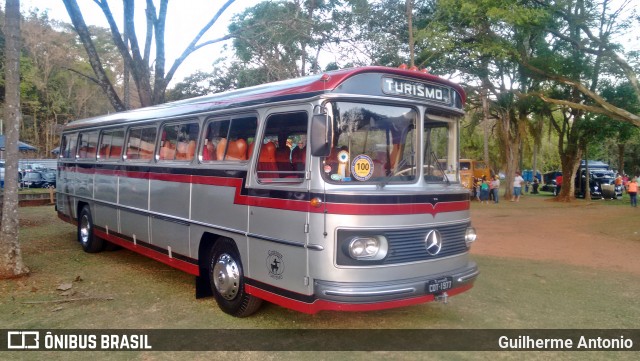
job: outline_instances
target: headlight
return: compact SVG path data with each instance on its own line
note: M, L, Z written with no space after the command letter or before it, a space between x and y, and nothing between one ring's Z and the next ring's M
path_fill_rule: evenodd
M467 227L465 234L465 242L467 247L470 247L472 243L476 240L477 237L475 229L472 227Z
M388 250L388 244L386 238L382 236L374 236L370 237L353 237L349 242L348 249L350 257L357 260L380 260L387 256L386 255Z

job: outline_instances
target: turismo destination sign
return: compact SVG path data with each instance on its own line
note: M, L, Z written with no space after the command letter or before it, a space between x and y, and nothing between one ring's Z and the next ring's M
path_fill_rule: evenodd
M385 94L405 96L414 98L427 99L425 100L435 101L447 104L452 104L452 100L451 95L452 91L450 88L428 83L419 82L396 78L383 77L382 82L382 89Z

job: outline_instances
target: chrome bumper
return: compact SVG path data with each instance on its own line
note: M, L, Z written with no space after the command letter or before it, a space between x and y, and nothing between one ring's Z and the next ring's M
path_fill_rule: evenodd
M427 285L430 281L450 277L452 282L451 290L473 283L478 275L479 271L476 262L469 262L466 267L443 273L392 282L365 282L361 283L347 282L338 282L318 280L314 281L314 290L315 296L319 299L336 302L355 303L365 303L391 301L428 295L432 294L435 296L441 294L428 292Z

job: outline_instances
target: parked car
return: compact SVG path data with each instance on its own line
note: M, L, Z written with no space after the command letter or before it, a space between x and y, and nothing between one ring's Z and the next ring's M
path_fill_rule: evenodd
M47 181L41 172L37 171L26 172L23 176L22 181L22 186L28 188L40 188L44 187L47 183Z
M45 180L46 183L42 186L45 187L56 187L56 179L57 181L56 174L56 170L47 169L40 172Z
M559 171L554 171L552 172L544 173L542 183L540 190L543 191L551 192L555 195L557 195L557 191L556 178L557 176L563 174Z

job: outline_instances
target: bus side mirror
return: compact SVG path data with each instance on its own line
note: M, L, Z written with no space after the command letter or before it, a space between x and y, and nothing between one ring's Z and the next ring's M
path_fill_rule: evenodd
M313 116L311 124L311 138L309 143L311 154L314 156L325 157L329 155L331 148L333 131L332 130L332 125L329 116L326 114L317 114Z

